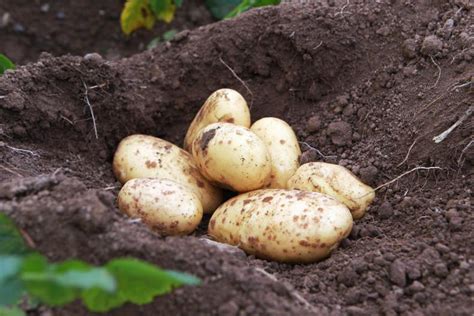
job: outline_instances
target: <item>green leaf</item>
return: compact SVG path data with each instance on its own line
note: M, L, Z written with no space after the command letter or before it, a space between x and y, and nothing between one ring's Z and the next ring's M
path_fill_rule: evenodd
M0 316L25 316L26 314L20 308L16 307L1 307L0 305Z
M18 276L22 265L22 258L15 256L0 256L0 306L11 305L17 304L24 292L23 284Z
M176 7L181 7L183 2L183 0L174 0L174 3Z
M201 284L201 280L198 278L194 276L189 274L171 270L165 270L168 275L172 277L178 282L188 285L193 285L193 286Z
M95 289L84 292L82 296L84 302L90 310L99 312L108 310L118 306L128 301L136 304L143 304L150 303L155 296L165 294L170 292L175 288L184 285L194 285L199 284L199 280L189 275L172 271L167 271L160 269L153 265L136 259L116 259L109 262L106 267L115 277L117 281L117 292L113 294L104 292L103 290Z
M154 38L148 43L147 48L148 50L149 48L149 50L154 48L161 42L161 38L159 36Z
M79 297L82 290L87 290L97 288L107 292L113 292L116 288L115 278L104 268L100 268L92 267L84 262L73 260L58 264L47 264L45 259L37 254L26 259L22 271L22 278L29 293L33 296L50 305L63 305Z
M54 272L53 281L58 283L59 285L67 287L74 287L80 289L100 288L108 292L114 292L116 289L116 284L114 276L104 268L97 267L93 267L81 261L75 260L70 260L59 264L51 265L50 269Z
M234 17L252 8L270 5L275 5L279 4L282 0L244 0L236 7L224 17L226 19Z
M226 17L229 13L241 3L241 0L205 0L205 3L207 7L213 16L218 19L222 19Z
M159 36L152 39L147 46L147 49L152 49L156 47L160 42L165 41L169 41L173 39L173 37L179 32L175 29L171 29L163 33L161 37Z
M53 306L59 306L73 301L79 293L75 288L69 288L59 285L54 279L53 267L48 264L45 258L37 254L26 257L22 268L21 279L22 279L29 294L47 304Z
M105 312L110 310L116 307L123 305L127 300L119 291L115 294L109 293L100 289L96 288L88 290L82 292L81 297L85 305L90 311L97 312Z
M6 70L11 69L15 69L15 66L13 62L8 58L4 55L0 53L0 75L2 75Z
M155 18L151 11L148 0L127 0L121 14L120 21L123 32L127 35L140 28L144 27L150 30L154 26Z
M172 30L169 30L163 33L162 37L164 41L169 41L173 39L173 37L179 32L175 29L170 29Z
M173 0L149 0L149 5L156 18L167 23L171 22L173 20L176 7Z
M137 304L143 304L151 302L154 296L169 293L175 287L185 284L187 284L163 270L158 268L152 264L134 259L116 259L109 262L106 266L108 270L112 272L117 279L119 290L130 302Z
M23 284L20 279L12 278L2 283L0 287L0 306L7 306L17 304L21 298L24 292L24 288Z
M30 252L29 248L26 246L22 237L15 225L4 213L0 213L0 255L22 255L26 254Z
M20 270L22 262L22 258L15 256L0 256L0 285L5 281L10 278L18 274Z
M54 281L60 285L66 287L72 287L80 289L100 288L107 292L111 292L115 291L115 280L110 273L106 270L102 268L93 268L88 271L70 271L54 276Z

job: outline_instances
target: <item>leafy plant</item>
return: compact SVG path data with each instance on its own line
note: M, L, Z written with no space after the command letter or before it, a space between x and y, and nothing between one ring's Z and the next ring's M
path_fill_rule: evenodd
M282 0L244 0L224 17L227 18L225 19L234 17L252 8L253 8L270 5L275 5L279 4Z
M45 257L29 249L24 243L22 237L10 219L0 212L0 315L19 316L24 314L17 306L23 297L52 306L61 306L69 303L77 299L82 299L83 303L90 311L99 312L104 312L119 306L127 302L142 304L150 303L155 296L168 293L177 287L185 285L198 285L200 280L189 274L168 270L163 270L149 263L133 258L124 258L114 259L101 267L96 267L78 260L70 260L59 263L49 263Z
M0 53L0 75L2 75L6 70L11 69L15 69L15 66L13 62L8 58L4 55Z
M208 9L214 17L220 20L223 19L243 1L241 0L206 0L205 3Z
M167 23L172 22L176 8L182 6L182 0L127 0L121 14L120 21L123 32L128 35L138 29L143 27L148 29L152 29L157 19L158 20L163 21Z
M128 35L140 28L152 29L157 19L168 23L173 20L176 8L182 5L183 0L127 0L121 15L121 26L124 33ZM212 15L218 19L225 19L234 17L252 8L262 6L279 4L282 0L205 0L205 3Z

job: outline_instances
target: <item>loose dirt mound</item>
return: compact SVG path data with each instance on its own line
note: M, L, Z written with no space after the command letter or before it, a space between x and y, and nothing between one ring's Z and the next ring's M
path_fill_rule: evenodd
M472 6L466 1L436 1L354 4L345 2L333 5L289 4L253 11L235 19L210 25L194 31L180 33L171 43L118 62L70 57L53 58L45 55L38 63L23 67L0 78L1 160L0 209L12 217L31 237L36 248L55 260L74 256L96 263L117 256L129 255L144 258L166 267L193 272L205 280L203 287L181 289L144 307L126 306L113 313L118 314L239 315L340 314L469 315L473 313L474 275L473 239L474 219L472 209L473 119L466 114L473 104L474 47ZM187 126L207 96L220 87L236 88L250 101L254 120L269 115L281 117L292 124L303 143L304 161L319 160L338 163L351 169L370 185L378 186L402 174L407 175L378 190L376 201L366 216L356 224L349 238L325 261L309 265L285 265L248 257L233 247L220 248L205 239L205 222L194 236L183 238L162 238L149 232L140 224L132 223L116 210L115 197L119 187L111 172L111 159L118 140L132 133L148 133L180 144ZM432 140L463 116L468 117L439 144ZM66 315L86 313L78 304L58 311ZM98 140L95 135L86 96L95 114ZM235 77L233 72L246 82L249 91ZM406 173L416 166L425 168Z
M35 1L26 0L1 0L0 5L0 52L5 54L18 64L36 61L42 52L48 52L56 56L71 54L81 56L95 51L108 59L116 59L120 57L128 56L145 50L152 39L171 29L182 30L195 28L202 25L210 23L214 20L202 1L194 0L184 1L183 6L176 11L176 16L171 24L157 23L152 31L141 30L128 37L120 31L119 20L124 1L116 0L85 1L61 0Z

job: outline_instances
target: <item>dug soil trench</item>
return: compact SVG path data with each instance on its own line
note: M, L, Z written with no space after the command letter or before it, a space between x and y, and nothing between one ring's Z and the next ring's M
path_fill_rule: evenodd
M44 54L37 63L23 66L0 77L0 211L9 214L31 239L31 245L54 261L75 257L97 264L118 256L132 256L147 259L161 266L193 273L205 280L203 286L183 288L142 307L128 305L109 313L116 315L424 315L471 315L474 311L474 217L472 199L474 153L472 116L474 63L473 8L468 1L382 1L378 3L290 4L253 10L236 18L178 34L174 40L147 52L114 62L95 56L86 59L70 56L55 58ZM266 116L278 116L291 124L302 143L304 161L321 160L346 166L367 183L378 188L376 200L364 218L357 221L349 238L326 261L305 265L286 265L249 257L236 248L217 245L206 238L206 220L194 235L182 238L164 238L150 232L140 223L133 223L118 211L115 200L120 187L112 175L111 159L119 140L133 133L151 134L181 145L186 128L208 94L221 87L235 88L245 96L251 106L253 120ZM80 303L52 311L56 315L87 315ZM432 140L462 118L461 123L438 144Z

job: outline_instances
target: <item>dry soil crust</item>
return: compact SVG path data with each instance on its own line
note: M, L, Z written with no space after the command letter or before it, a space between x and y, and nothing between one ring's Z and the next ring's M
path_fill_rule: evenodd
M0 209L12 217L31 238L36 248L55 261L75 256L97 264L117 256L134 256L150 260L164 267L188 271L204 279L204 286L181 289L144 307L126 306L111 313L119 315L268 315L310 314L353 315L469 315L473 313L474 278L472 193L473 176L472 115L437 145L431 138L446 130L473 106L473 7L466 1L387 1L335 4L289 4L254 11L237 18L179 34L172 42L145 53L116 62L72 57L53 58L45 55L38 63L25 66L0 78L0 158ZM111 172L111 158L118 141L125 136L137 132L155 135L180 144L187 125L210 92L222 87L235 88L245 95L252 107L253 120L269 115L281 117L291 123L301 140L319 151L302 144L304 161L319 160L335 162L348 167L374 187L418 166L443 168L414 171L378 191L376 200L366 216L356 224L349 238L325 261L308 265L285 265L247 257L237 249L217 246L206 241L205 222L195 235L184 238L163 238L151 233L139 223L132 223L116 210L115 197L119 187ZM86 313L79 303L53 312L66 315ZM95 115L99 138L95 137L90 111L86 104L84 83ZM228 69L224 62L247 84L251 91L247 91Z

